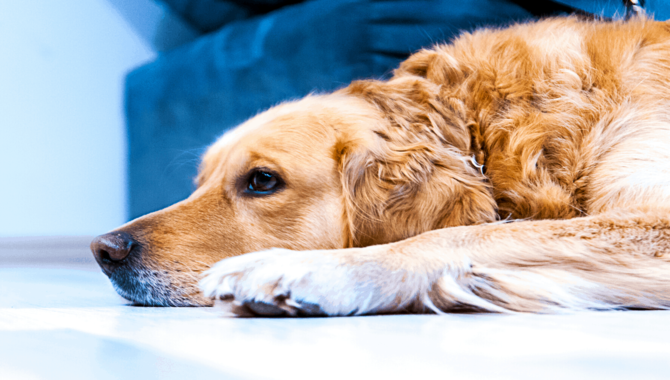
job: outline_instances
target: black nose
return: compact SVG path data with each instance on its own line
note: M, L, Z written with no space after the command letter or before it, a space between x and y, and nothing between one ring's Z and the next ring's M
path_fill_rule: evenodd
M91 243L91 250L97 262L108 277L113 271L120 266L138 244L127 232L112 232L96 237Z

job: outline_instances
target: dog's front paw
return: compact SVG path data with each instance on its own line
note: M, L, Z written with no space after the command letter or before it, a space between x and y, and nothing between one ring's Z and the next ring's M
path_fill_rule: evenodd
M431 287L424 273L403 269L398 258L385 261L388 246L371 246L373 247L311 251L293 251L282 249L275 249L242 255L224 260L214 265L199 284L206 297L232 302L234 313L240 315L285 316L334 316L411 311L422 311L421 296Z
M234 314L242 315L249 314L266 316L311 316L344 315L356 313L356 305L352 303L356 298L357 287L351 281L351 274L336 256L322 251L293 251L282 249L271 250L252 253L224 260L216 264L206 273L206 277L199 284L205 296L215 299L232 301Z

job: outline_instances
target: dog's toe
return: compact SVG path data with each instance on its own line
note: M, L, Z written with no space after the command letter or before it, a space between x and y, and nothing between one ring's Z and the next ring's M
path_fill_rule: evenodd
M232 276L222 275L214 273L210 273L200 281L200 288L204 296L212 299L227 300L234 298L233 291L233 286L232 282L236 279Z

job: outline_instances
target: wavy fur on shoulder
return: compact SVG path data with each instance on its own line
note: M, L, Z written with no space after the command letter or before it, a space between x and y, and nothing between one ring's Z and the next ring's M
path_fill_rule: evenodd
M351 231L352 246L364 246L401 240L429 230L462 225L477 224L496 220L496 208L487 179L471 162L476 153L473 149L470 134L471 127L464 104L456 99L440 99L438 85L419 78L400 78L389 82L362 81L353 83L342 93L361 97L376 107L385 118L384 122L378 123L371 131L377 136L373 146L368 145L353 151L343 145L340 157L343 187Z

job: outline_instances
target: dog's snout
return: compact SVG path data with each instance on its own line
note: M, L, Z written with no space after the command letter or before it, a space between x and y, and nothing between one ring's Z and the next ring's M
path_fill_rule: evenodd
M95 238L92 242L90 248L96 260L104 272L109 276L131 253L138 244L127 232L113 232L107 234L101 235Z

